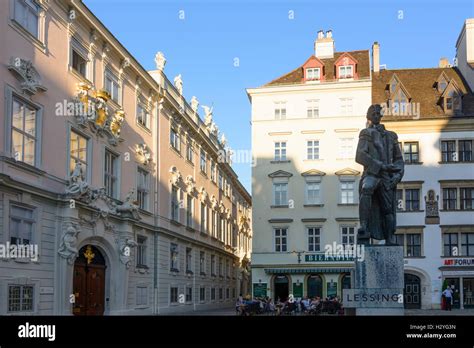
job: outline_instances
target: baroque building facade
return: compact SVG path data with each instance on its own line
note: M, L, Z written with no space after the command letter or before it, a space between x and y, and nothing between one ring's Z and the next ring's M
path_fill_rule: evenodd
M180 75L171 83L163 72L167 60L160 51L155 58L156 70L147 72L81 1L31 0L11 0L0 3L1 46L8 48L0 51L2 91L4 98L0 98L2 132L0 146L0 241L4 251L11 246L38 246L36 257L3 257L0 261L0 314L67 314L88 315L115 314L163 314L231 306L238 295L248 291L251 238L251 198L231 167L231 151L212 118L212 110L205 108L206 118L201 120L196 96L188 103L182 94L183 83Z

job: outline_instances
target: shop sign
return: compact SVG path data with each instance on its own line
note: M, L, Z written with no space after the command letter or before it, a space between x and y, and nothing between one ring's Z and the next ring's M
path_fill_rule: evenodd
M474 258L457 258L453 259L445 259L444 262L444 266L474 266Z

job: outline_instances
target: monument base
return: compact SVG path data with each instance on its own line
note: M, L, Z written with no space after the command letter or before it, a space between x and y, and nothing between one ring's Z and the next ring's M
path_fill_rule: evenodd
M344 306L347 308L355 308L356 315L404 315L403 293L404 291L404 271L403 246L370 245L365 247L363 261L355 261L354 289L344 290L343 297Z

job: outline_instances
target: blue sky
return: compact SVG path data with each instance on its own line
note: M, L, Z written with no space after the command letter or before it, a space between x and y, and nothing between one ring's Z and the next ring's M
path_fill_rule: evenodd
M474 0L418 0L403 1L395 0L349 1L252 0L185 0L84 0L86 4L146 69L155 69L154 56L157 51L163 51L167 59L165 71L171 81L178 73L182 74L185 96L188 101L195 94L202 105L214 105L214 118L221 131L225 133L231 147L240 150L251 149L250 103L244 89L259 86L301 65L313 52L313 45L318 29L332 29L337 51L369 49L375 40L381 44L381 64L386 64L387 68L436 67L440 57L454 58L456 41L465 19L474 16ZM234 168L246 188L251 189L251 164L235 164ZM234 66L237 58L239 66Z

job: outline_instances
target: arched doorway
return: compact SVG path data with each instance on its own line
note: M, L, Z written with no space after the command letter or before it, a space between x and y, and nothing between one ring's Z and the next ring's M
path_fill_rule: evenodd
M309 275L307 279L307 295L309 298L316 297L322 297L323 293L323 284L321 276L317 275Z
M348 274L344 274L341 281L341 285L342 289L350 289L351 287L351 277L349 273Z
M282 301L286 301L289 295L289 280L287 276L283 275L276 275L274 279L274 299L276 302L278 298Z
M420 287L421 282L419 277L415 275L405 273L404 276L405 287L404 290L404 307L408 309L421 309L421 294L420 290L421 286Z
M74 305L73 310L73 315L103 315L104 311L105 289L105 274L106 266L105 259L99 249L92 245L84 245L80 250L74 265L73 280Z

